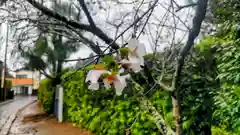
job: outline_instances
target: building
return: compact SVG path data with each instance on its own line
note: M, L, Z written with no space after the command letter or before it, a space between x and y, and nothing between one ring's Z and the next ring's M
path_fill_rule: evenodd
M12 90L14 90L14 94L27 95L31 95L37 92L38 88L39 88L40 78L40 72L38 71L32 71L27 68L20 68L22 69L18 69L13 72L12 71L13 78L9 78L7 79L12 81Z

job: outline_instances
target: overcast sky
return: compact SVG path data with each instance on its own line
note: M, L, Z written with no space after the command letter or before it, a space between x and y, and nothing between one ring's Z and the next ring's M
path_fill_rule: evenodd
M121 18L122 14L123 13L129 11L129 12L133 11L133 5L124 5L118 6L114 5L109 2L108 4L104 5L110 9L106 12L102 11L94 12L89 11L93 14L93 17L96 24L106 32L110 37L114 38L113 36L115 33L114 29L109 25L106 22L107 19L110 20ZM13 44L9 41L8 55L7 60L8 67L12 69L20 68L22 66L20 63L16 62L17 60L13 58L10 58L10 54L13 49ZM79 52L76 53L72 55L69 59L73 59L81 57L87 57L91 52L90 48L85 47L81 47ZM192 12L192 9L188 8L189 9L184 9L177 13L176 14L177 16L183 20L185 20L185 18L189 18L186 23L191 24L192 20L192 16L186 16L188 12ZM154 10L154 15L150 20L154 21L154 17L161 19L164 15L166 11L163 7L159 6ZM148 52L152 52L152 46L150 42L149 41L149 35L142 35L144 36L140 36L140 42L144 43ZM4 61L4 52L6 44L5 40L0 46L0 60ZM1 28L1 32L5 39L6 39L6 31L7 29L6 24L2 24ZM176 34L177 38L178 39L182 38L184 35L186 39L186 33L185 33L181 31L177 30L175 34ZM168 7L167 2L168 4L169 0L159 0L159 3L162 3L163 6ZM172 39L165 38L163 42L165 42L157 49L162 49L167 43L167 41ZM181 22L177 20L177 25L179 28L186 29ZM125 34L125 40L127 40L130 35L131 35L132 31L131 29L130 31ZM177 1L180 5L184 5L185 4L187 0L177 0ZM172 25L173 21L170 16L166 24ZM149 27L148 29L154 33L154 31L156 31L154 27ZM75 64L75 62L73 63L68 63L67 66ZM147 7L140 8L145 11ZM124 30L125 26L124 28L120 29L119 33L123 30ZM121 2L127 1L129 0L121 0ZM128 20L133 20L133 17ZM87 23L87 21L85 18L85 23ZM164 30L163 32L163 38L164 36Z

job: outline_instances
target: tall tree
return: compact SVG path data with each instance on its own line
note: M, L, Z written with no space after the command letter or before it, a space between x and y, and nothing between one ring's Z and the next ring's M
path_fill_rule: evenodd
M77 50L80 45L75 43L75 41L69 40L63 41L63 37L59 35L52 35L48 41L48 39L46 35L41 35L37 40L35 45L31 50L23 52L23 56L28 59L28 66L32 68L33 69L39 70L41 73L47 77L51 78L55 78L59 79L59 76L63 69L63 60L68 58L72 53L77 51ZM49 72L48 74L46 70L50 71Z

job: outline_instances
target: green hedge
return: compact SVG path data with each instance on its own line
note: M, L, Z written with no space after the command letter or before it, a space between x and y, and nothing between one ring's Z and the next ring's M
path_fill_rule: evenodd
M65 113L68 120L77 125L81 125L81 126L90 130L96 134L103 135L125 135L126 132L131 132L132 135L159 135L158 130L154 123L152 121L148 113L141 110L138 102L135 97L128 97L125 93L125 95L119 97L115 96L114 90L101 89L97 91L92 91L87 89L85 82L84 71L78 71L71 79L63 84L64 90L64 103L66 108ZM72 73L72 71L70 71L63 76L67 76Z
M39 101L43 104L44 108L44 111L48 113L51 113L52 106L54 103L54 101L52 97L53 97L53 94L55 90L52 86L52 80L47 78L45 79L44 79L40 82L40 86L38 92L38 97Z
M226 129L226 127L217 127L213 126L212 129L212 135L239 135L239 134L227 132Z
M12 88L12 81L10 80L6 80L6 87L10 89ZM0 83L1 85L1 81L0 79Z
M12 81L8 80L6 80L6 87L11 89L12 87Z
M120 96L116 96L114 90L110 89L108 90L103 88L97 91L88 90L85 81L85 71L82 70L77 72L67 81L63 82L64 94L64 119L70 121L75 125L83 127L91 131L97 135L124 135L129 132L133 135L161 135L158 130L156 126L150 116L150 114L141 109L138 101L135 96L128 96L133 95L130 88L126 88L123 93L130 93ZM164 118L166 123L172 127L174 127L174 121L172 117L172 110L171 97L169 93L165 91L157 90L149 99L158 110ZM54 90L51 86L51 79L43 79L40 84L39 95L39 99L44 105L45 111L50 111L53 101L52 96ZM224 128L218 127L212 127L212 135L231 135ZM62 79L70 75L76 71L69 71L62 76ZM186 125L185 121L182 125Z

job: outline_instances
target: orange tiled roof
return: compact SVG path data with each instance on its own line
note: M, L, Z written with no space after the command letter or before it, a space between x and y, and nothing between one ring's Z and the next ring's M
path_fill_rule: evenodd
M21 85L32 85L33 83L33 79L29 78L20 78L22 79L18 78L9 78L7 79L12 81L12 86Z

